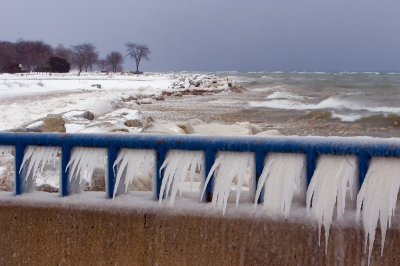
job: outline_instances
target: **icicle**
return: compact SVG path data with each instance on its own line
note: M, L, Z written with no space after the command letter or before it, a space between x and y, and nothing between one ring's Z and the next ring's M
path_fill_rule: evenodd
M79 184L81 184L83 180L91 184L91 179L93 174L94 168L97 164L106 164L106 150L97 148L75 147L72 149L70 161L67 165L66 170L69 168L69 181L72 192L80 192Z
M14 146L0 146L0 155L5 155L3 156L9 155L11 154L13 147Z
M341 156L323 155L319 157L317 166L307 191L307 210L310 211L311 201L312 200L311 216L318 222L319 242L320 243L321 226L323 223L325 230L325 254L327 254L329 231L332 219L335 204L337 201L337 214L339 219L344 214L347 183L352 191L357 175L357 158L354 156Z
M121 149L119 153L117 158L114 163L113 168L117 168L116 179L115 185L113 193L113 198L115 198L116 194L121 192L127 193L128 187L133 181L135 177L136 178L141 174L148 175L154 166L155 158L155 154L154 150L136 149Z
M375 239L375 235L378 219L380 220L381 234L382 234L381 243L381 256L383 252L387 226L390 228L391 224L391 217L394 213L396 206L397 197L400 185L400 158L372 158L365 178L357 198L357 204L356 219L360 220L360 212L362 207L362 220L365 233L364 252L366 252L367 241L369 241L368 256L368 266L370 261L373 246Z
M201 170L203 168L204 160L204 151L194 151L174 150L170 150L167 154L166 158L162 165L160 169L160 174L162 169L165 169L160 191L159 202L163 201L162 200L164 194L166 196L170 195L170 204L173 205L176 195L179 189L180 197L182 194L183 186L189 171L191 190L193 185L195 171L197 169ZM171 187L171 192L169 195L170 189Z
M225 214L226 206L232 183L234 178L237 177L236 196L236 206L238 206L242 187L246 174L248 168L250 168L251 174L251 179L254 179L254 173L255 169L254 164L254 154L250 152L219 152L213 166L208 174L207 178L203 187L202 196L204 195L205 189L213 173L214 173L214 186L212 204L223 209L223 214Z
M25 166L28 168L25 178L26 178L26 181L32 172L32 178L38 171L42 173L44 168L47 163L53 163L54 167L57 159L57 155L60 149L57 147L52 147L32 146L28 146L25 151L23 161L19 170L19 174ZM41 166L40 171L39 168L40 164Z
M264 197L263 208L274 215L282 215L287 216L289 212L295 190L300 190L301 180L305 178L305 155L301 154L270 153L266 159L266 162L262 173L258 182L255 200L256 205L262 189L264 186Z

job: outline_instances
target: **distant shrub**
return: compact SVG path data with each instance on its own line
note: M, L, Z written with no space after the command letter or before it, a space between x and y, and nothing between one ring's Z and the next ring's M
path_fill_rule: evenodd
M18 73L22 72L20 67L19 64L13 63L11 62L6 64L2 67L0 72L5 73L9 73L13 74L14 73Z
M70 70L70 63L65 59L57 57L51 57L50 60L49 64L50 66L50 70L51 72L60 73L68 73Z

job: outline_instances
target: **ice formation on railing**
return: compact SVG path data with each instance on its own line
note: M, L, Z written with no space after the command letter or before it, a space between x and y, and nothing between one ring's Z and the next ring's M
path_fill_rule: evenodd
M164 195L167 197L170 195L170 201L171 205L173 205L176 195L179 189L180 197L182 194L183 186L189 171L189 176L191 191L193 187L194 176L197 169L200 171L200 175L204 181L204 152L202 151L169 150L167 154L166 158L162 165L160 169L160 175L161 177L161 172L164 168L164 173L163 177L160 191L159 200L161 202Z
M264 168L257 185L257 189L255 199L255 205L259 199L262 189L264 186L263 207L269 213L273 215L282 215L286 216L289 214L294 192L298 193L302 192L305 193L305 154L299 154L271 153L268 154Z
M372 250L375 238L375 234L378 218L380 222L381 234L381 256L383 253L384 244L386 235L386 229L391 226L391 218L395 211L397 198L400 185L400 158L372 158L370 164L368 171L357 198L357 204L356 219L360 220L360 212L362 207L362 218L365 235L364 251L366 252L367 241L369 242L368 255L368 263L369 265Z
M26 170L25 176L25 180L23 180L23 186L25 191L33 190L33 178L38 171L42 173L47 163L53 163L53 167L55 167L56 162L58 158L57 156L59 151L58 147L29 146L28 146L27 146L25 150L23 160L20 168L19 173Z
M318 223L319 245L320 243L321 226L323 223L325 230L325 253L327 253L330 226L332 222L332 219L335 203L337 204L337 215L340 219L344 213L346 201L346 192L349 185L350 197L352 199L355 193L358 169L356 156L344 156L322 155L318 158L317 166L307 191L307 198L306 203L307 209Z
M202 198L212 174L214 173L214 185L212 203L223 210L223 215L225 213L227 202L233 181L235 177L237 178L236 193L236 206L238 206L243 183L246 176L246 172L250 167L250 183L254 183L255 179L255 157L253 152L218 152L216 159L208 175L202 190ZM255 191L250 191L251 195ZM250 185L251 189L254 186Z
M0 155L7 155L11 154L12 150L13 150L13 146L0 146Z
M117 169L115 187L114 185L113 197L120 193L127 193L128 187L134 180L135 178L139 178L141 174L146 177L150 174L154 175L155 154L155 150L135 149L120 149L118 156L113 165L113 169Z
M92 178L93 173L95 166L99 164L106 165L106 150L98 148L74 147L71 152L71 157L65 170L66 172L69 167L69 184L68 191L72 193L74 192L77 193L81 191L80 184L85 181L91 184Z

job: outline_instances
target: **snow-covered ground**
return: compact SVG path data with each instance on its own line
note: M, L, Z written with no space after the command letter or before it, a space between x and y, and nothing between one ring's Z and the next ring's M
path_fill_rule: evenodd
M112 110L112 104L117 102L123 98L133 96L147 97L155 95L161 95L163 91L172 90L169 88L173 81L173 76L158 74L143 76L119 75L93 74L89 75L65 74L30 74L12 75L4 74L0 76L0 130L16 128L22 124L44 117L48 114L58 114L74 110L84 110L93 112L96 115L102 115Z

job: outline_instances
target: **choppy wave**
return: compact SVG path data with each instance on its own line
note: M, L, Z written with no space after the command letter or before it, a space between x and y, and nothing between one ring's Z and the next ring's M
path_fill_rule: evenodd
M299 101L288 99L274 99L266 101L250 101L248 106L255 108L259 108L261 107L277 109L296 110L309 110L324 109L345 110L343 109L358 111L367 111L377 113L391 113L400 114L400 107L387 107L389 106L372 107L348 100L335 96L329 97L323 100L318 103L307 103Z
M306 98L303 96L293 94L288 92L280 91L275 91L266 97L266 99L287 99L302 100Z

